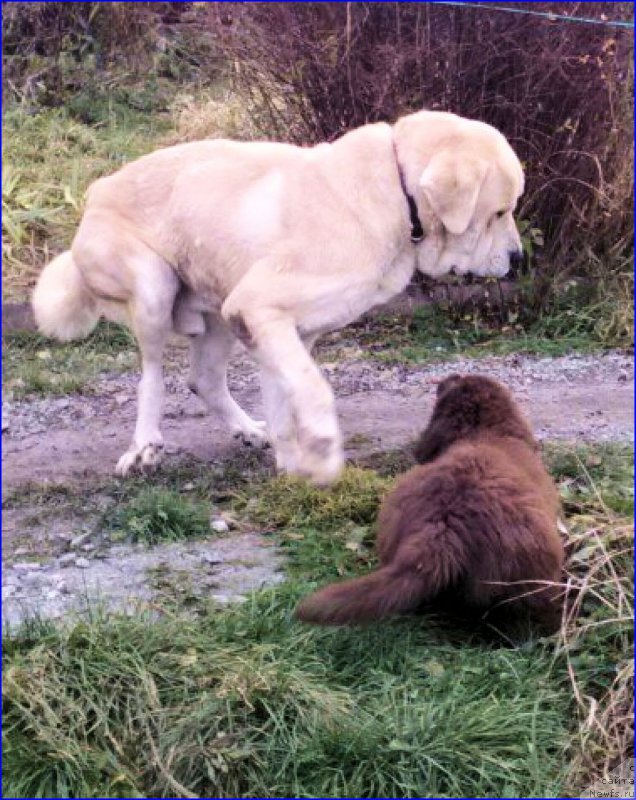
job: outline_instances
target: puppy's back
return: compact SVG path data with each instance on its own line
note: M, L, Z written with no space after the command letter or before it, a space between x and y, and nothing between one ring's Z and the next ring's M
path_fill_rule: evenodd
M377 546L381 569L359 579L329 586L306 599L299 608L300 619L327 624L364 621L410 610L448 590L467 606L482 608L509 601L512 612L525 608L552 628L558 619L558 600L563 548L557 531L558 493L540 458L536 441L505 387L483 376L452 376L441 384L431 421L418 442L418 456L423 463L406 473L384 501L379 514Z

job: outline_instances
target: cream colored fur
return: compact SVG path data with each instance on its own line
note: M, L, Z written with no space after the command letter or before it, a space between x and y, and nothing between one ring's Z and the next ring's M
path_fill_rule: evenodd
M88 292L83 279L75 264L70 251L65 251L48 264L40 277L32 298L32 303L35 319L40 331L46 335L66 341L87 336L98 322L99 314L95 298Z
M99 314L128 319L143 354L138 417L132 444L116 466L120 474L157 465L163 444L160 428L163 400L162 359L166 341L172 331L192 337L190 386L233 431L254 443L270 439L280 468L326 484L338 476L343 463L342 444L331 390L310 355L310 346L318 335L342 326L403 289L416 269L435 277L451 271L503 276L521 245L512 213L524 186L520 163L502 135L490 126L440 112L421 112L402 118L393 126L381 122L354 130L332 143L305 148L273 143L242 143L220 140L179 145L154 152L95 182L89 189L85 212L70 251L51 262L43 271L32 301L41 331L63 339L87 334ZM267 426L250 418L229 395L225 376L227 360L238 337L260 364ZM400 170L410 194L415 198L426 235L420 244L411 243L408 203L400 182Z

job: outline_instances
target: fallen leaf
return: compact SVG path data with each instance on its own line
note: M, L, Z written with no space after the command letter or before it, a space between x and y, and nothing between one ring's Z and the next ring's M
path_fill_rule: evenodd
M424 662L424 668L427 673L432 677L436 678L440 677L444 674L445 670L443 665L437 660L432 659Z

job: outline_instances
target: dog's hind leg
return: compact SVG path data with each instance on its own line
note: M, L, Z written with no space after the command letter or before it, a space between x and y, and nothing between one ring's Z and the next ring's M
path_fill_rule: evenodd
M172 330L172 309L178 286L178 281L170 266L154 254L145 260L143 267L139 270L135 293L129 307L131 324L140 349L142 365L142 373L138 388L138 404L136 425L133 440L128 450L121 456L116 467L117 474L124 476L133 471L148 471L156 468L162 459L163 451L163 439L160 428L163 411L165 389L163 375L163 357L167 340Z
M135 432L131 445L118 461L116 473L123 476L134 470L142 470L154 468L161 461L163 442L160 427L163 410L164 390L162 358L168 337L173 329L172 314L179 287L178 278L170 264L136 235L124 219L118 217L114 212L85 213L72 245L72 256L88 292L95 297L100 305L117 309L135 334L140 350L142 365L142 373L138 388L138 405Z
M254 420L242 409L230 394L227 384L227 364L233 348L237 342L235 337L228 327L218 315L211 313L204 313L205 331L191 337L190 354L190 372L188 386L235 436L250 445L264 445L268 442L264 422Z

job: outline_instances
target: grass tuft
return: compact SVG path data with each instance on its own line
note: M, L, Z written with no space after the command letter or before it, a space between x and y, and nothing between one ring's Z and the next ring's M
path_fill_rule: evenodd
M150 545L162 542L175 541L206 536L210 531L208 506L204 503L184 496L177 491L155 487L147 487L142 489L127 502L119 504L115 509L107 513L103 527L111 532L111 536L125 538L135 542L142 542Z
M245 498L237 503L238 510L246 510L254 521L277 527L290 527L307 526L330 529L346 523L370 524L374 521L380 497L388 487L388 482L369 470L348 466L335 484L325 489L314 488L302 479L285 475L279 475L263 484L252 500Z

